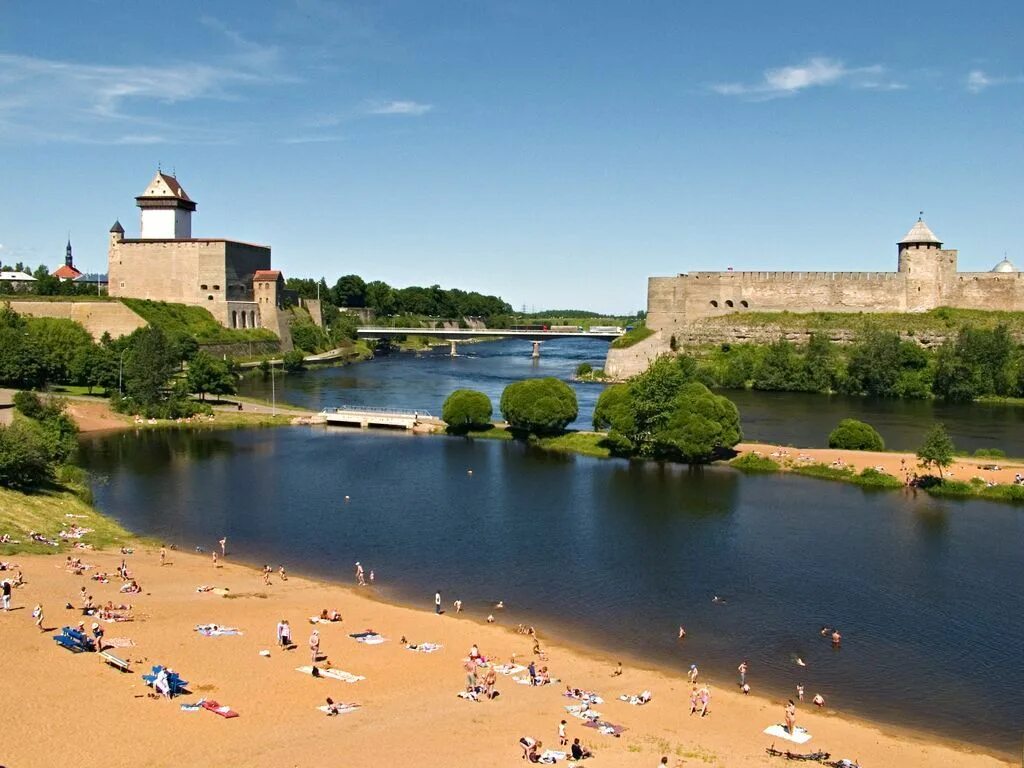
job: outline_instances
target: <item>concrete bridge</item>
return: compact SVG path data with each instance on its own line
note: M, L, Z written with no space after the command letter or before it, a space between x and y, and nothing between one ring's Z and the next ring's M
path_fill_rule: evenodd
M449 342L451 356L456 356L457 341L461 339L500 338L521 338L533 344L533 358L540 358L540 344L552 340L570 338L591 339L610 342L624 334L622 329L590 331L537 330L503 329L435 328L361 327L357 329L357 337L369 339L391 338L397 336L416 336L441 338Z
M362 406L342 406L334 408L324 409L321 413L328 425L345 426L357 426L361 428L373 427L412 430L423 420L434 420L429 412L421 410L407 410Z

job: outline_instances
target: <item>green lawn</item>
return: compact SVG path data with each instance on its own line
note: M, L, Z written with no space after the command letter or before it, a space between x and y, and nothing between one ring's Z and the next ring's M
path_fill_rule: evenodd
M250 329L229 329L222 326L209 311L202 307L127 298L121 301L150 324L159 328L168 334L193 336L199 343L214 344L225 344L255 341L277 341L277 336L270 330L258 328Z
M639 326L617 338L611 343L611 347L617 349L626 348L630 347L651 336L655 332L646 326Z
M611 455L609 449L602 444L606 436L604 433L592 432L568 432L561 435L553 437L535 438L532 443L543 449L567 453L571 453L600 458L607 458Z

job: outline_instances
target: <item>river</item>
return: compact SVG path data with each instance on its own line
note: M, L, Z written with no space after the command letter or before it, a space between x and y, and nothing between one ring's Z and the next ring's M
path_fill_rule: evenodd
M495 407L495 419L502 389L510 382L529 376L553 376L568 380L582 361L602 368L608 344L593 340L565 339L544 343L539 361L530 359L531 345L521 340L512 339L459 346L460 357L449 358L447 346L423 353L396 353L368 362L276 376L274 382L279 400L315 410L345 404L415 409L439 415L444 400L455 388L475 388L489 395ZM1012 456L1024 456L1024 407L1004 404L950 404L932 401L889 400L833 395L722 390L740 409L745 439L805 447L824 446L829 433L842 418L856 418L872 424L884 438L889 449L915 450L932 422L941 421L947 426L959 449L1000 448ZM603 386L594 383L573 383L579 402L579 419L571 426L589 430L594 406ZM271 381L256 374L243 379L241 394L271 399Z
M854 486L788 475L749 476L723 466L705 469L549 454L518 443L291 426L278 429L195 432L167 430L84 439L81 460L94 475L96 505L135 531L187 548L211 549L225 533L241 558L326 578L349 580L355 559L375 570L383 596L431 609L435 589L482 617L499 598L506 603L502 623L533 622L545 631L607 650L609 663L620 654L684 671L692 661L719 682L733 679L740 659L749 659L753 691L791 696L797 683L822 694L836 710L930 730L1006 754L1018 747L1024 712L1024 617L1024 513L1019 508L978 501L956 503L901 491L869 492ZM839 652L817 634L823 624L839 626L845 639ZM674 637L681 622L690 633L682 644Z

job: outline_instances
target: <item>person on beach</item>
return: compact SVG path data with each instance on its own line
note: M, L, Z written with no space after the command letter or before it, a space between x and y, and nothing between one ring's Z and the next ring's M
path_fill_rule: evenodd
M699 671L696 664L691 664L687 676L687 680L692 684L696 683L699 675Z
M10 580L4 579L0 585L0 600L2 600L2 607L4 611L10 611L11 603L11 593L12 589Z
M701 689L699 694L701 705L701 717L705 717L708 713L711 696L709 687L706 683Z
M496 622L495 618L493 614L489 614L486 620L487 623L492 624Z
M537 677L535 663L531 660L528 666L528 672L530 680L530 685L537 685Z
M42 631L46 631L43 627L43 610L41 604L37 604L33 610L32 615L35 620L35 625Z
M369 575L369 582L372 586L375 580L375 573L373 569L371 569Z
M471 658L465 662L464 667L466 674L466 690L469 694L475 692L477 684L476 668L477 668L476 662Z
M741 686L741 690L744 695L748 695L749 694L751 689L749 685L745 683Z
M591 757L593 756L593 752L582 746L578 737L575 738L571 747L571 751L572 759L576 761Z
M803 684L797 684L796 689L798 700L802 701L804 698L804 694L805 690Z
M452 603L456 613L461 613L462 609L462 601L457 599Z
M623 670L621 661L619 661L616 668L611 675L614 677L620 676L623 674Z
M484 678L484 694L489 699L493 699L496 695L494 688L497 678L497 674L493 666L490 666L487 671Z
M104 648L103 643L104 631L100 625L96 622L93 622L91 628L96 652L101 652Z
M263 581L264 585L269 586L271 583L270 578L272 570L269 564L265 564L263 568Z
M434 600L435 606L435 612L438 616L442 613L441 604L441 595L440 591L436 591Z
M287 648L290 644L290 629L285 619L281 619L278 624L276 632L278 645L283 648Z
M558 728L559 746L566 746L568 743L566 732L567 721L564 719L560 721Z
M153 685L155 691L161 695L168 699L172 698L168 676L166 668L161 667L157 673Z
M820 708L823 708L825 704L825 700L820 693L816 693L812 700L813 704Z
M222 556L226 556L226 543L227 539L226 536L220 539L218 543L220 547Z
M364 569L358 560L355 564L355 574L358 585L363 586L365 585Z
M212 563L215 568L218 567L218 556L216 551L212 551Z
M309 639L309 644L311 655L311 661L314 665L318 661L320 646L320 638L318 630L314 629Z
M282 581L286 581L287 579L285 568L282 563L279 567L279 577L280 577Z
M685 639L686 635L686 630L681 624L678 629L678 639L680 640Z
M794 702L790 698L785 708L785 729L791 736L795 733L796 706Z
M746 683L746 674L748 670L748 666L745 660L740 663L737 669L739 674L740 683L739 684L742 688Z
M160 565L162 568L165 564L166 558L166 548L162 546L160 549Z
M690 697L690 716L696 712L698 699L699 699L699 694L697 686L693 685L691 690Z

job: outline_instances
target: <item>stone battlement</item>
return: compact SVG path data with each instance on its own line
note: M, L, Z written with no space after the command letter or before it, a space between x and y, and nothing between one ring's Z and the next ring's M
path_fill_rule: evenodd
M825 272L791 271L729 271L725 272L702 272L680 273L677 277L681 279L708 280L737 280L764 281L787 280L809 280L820 281L853 280L869 281L876 280L894 281L904 279L904 275L897 272Z

